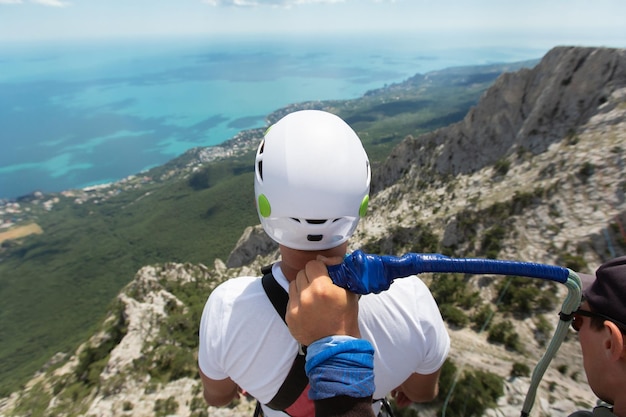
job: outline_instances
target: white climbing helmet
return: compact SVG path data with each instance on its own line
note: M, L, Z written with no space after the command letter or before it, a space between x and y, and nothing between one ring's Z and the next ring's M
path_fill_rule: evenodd
M339 117L327 112L315 110L304 110L288 114L268 129L257 151L255 163L255 198L259 217L265 231L275 241L290 248L302 250L321 250L333 248L346 241L353 233L367 209L371 172L368 157L357 134Z

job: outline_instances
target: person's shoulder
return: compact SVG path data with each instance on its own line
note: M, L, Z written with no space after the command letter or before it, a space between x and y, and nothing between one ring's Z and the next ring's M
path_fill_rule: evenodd
M216 286L209 295L206 304L207 308L214 311L216 310L231 311L238 305L242 303L251 306L255 306L267 297L263 288L260 277L244 276L232 278L225 281Z
M238 277L230 278L224 281L217 286L220 287L226 287L235 286L248 285L249 283L260 279L260 277L258 276L240 276Z
M429 289L421 279L417 275L412 275L406 277L395 279L388 289L376 294L368 294L363 296L361 300L362 305L371 303L376 304L381 303L385 304L392 300L394 305L403 305L407 307L411 305L419 305L421 309L425 298L432 298Z
M221 283L212 291L211 296L224 296L230 294L237 294L241 293L257 283L259 283L260 288L260 277L246 276L240 276L242 277L231 278Z
M392 283L390 287L386 292L389 292L390 295L395 294L406 294L408 293L414 295L421 293L428 293L429 290L425 283L416 275L412 275L407 277L399 278L395 279Z

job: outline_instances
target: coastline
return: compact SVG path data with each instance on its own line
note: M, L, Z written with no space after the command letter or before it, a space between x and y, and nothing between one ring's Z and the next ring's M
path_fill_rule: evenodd
M125 191L137 190L148 185L152 185L176 177L182 177L192 172L203 164L220 159L243 154L254 147L252 140L257 137L253 135L251 131L243 131L233 138L219 145L194 148L158 167L125 177L117 181L100 184L92 185L86 187L48 193L37 191L12 199L0 198L0 232L9 230L15 226L27 222L33 221L41 211L52 211L62 198L72 200L74 204L84 204L88 202L99 204ZM151 174L162 170L171 165L163 174L156 175ZM186 161L180 166L176 161Z
M263 39L189 43L170 41L164 50L137 44L127 46L134 55L131 61L110 44L98 45L93 50L59 45L48 50L12 55L0 50L0 58L3 62L3 79L9 94L0 104L0 123L8 134L0 142L4 152L0 157L0 198L15 199L38 190L53 192L116 181L167 163L192 148L219 145L246 129L253 129L263 125L264 114L294 103L319 100L350 100L360 98L369 91L404 81L414 76L466 65L484 66L494 62L516 62L543 54L530 48L518 50L473 47L466 50L445 47L414 45L399 36L391 49L383 38L371 44L354 40L275 40L262 44ZM29 65L46 52L45 65Z

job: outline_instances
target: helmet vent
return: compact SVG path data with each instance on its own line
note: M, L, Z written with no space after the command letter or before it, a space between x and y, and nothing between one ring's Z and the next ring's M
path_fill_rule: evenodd
M325 219L306 219L306 222L309 224L317 225L326 223L328 221Z
M256 169L258 177L258 179L261 183L263 180L263 158L259 157L263 154L264 150L265 140L262 140L259 146L257 153L257 164Z
M316 235L311 234L307 235L307 240L313 242L318 242L322 240L323 239L323 235L318 234Z

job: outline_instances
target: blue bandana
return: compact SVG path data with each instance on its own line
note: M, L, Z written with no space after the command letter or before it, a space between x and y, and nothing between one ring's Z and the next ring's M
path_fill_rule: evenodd
M373 359L374 349L368 341L347 336L331 336L314 342L308 347L305 370L310 382L309 398L314 401L343 395L358 398L370 397L375 390L373 368Z

